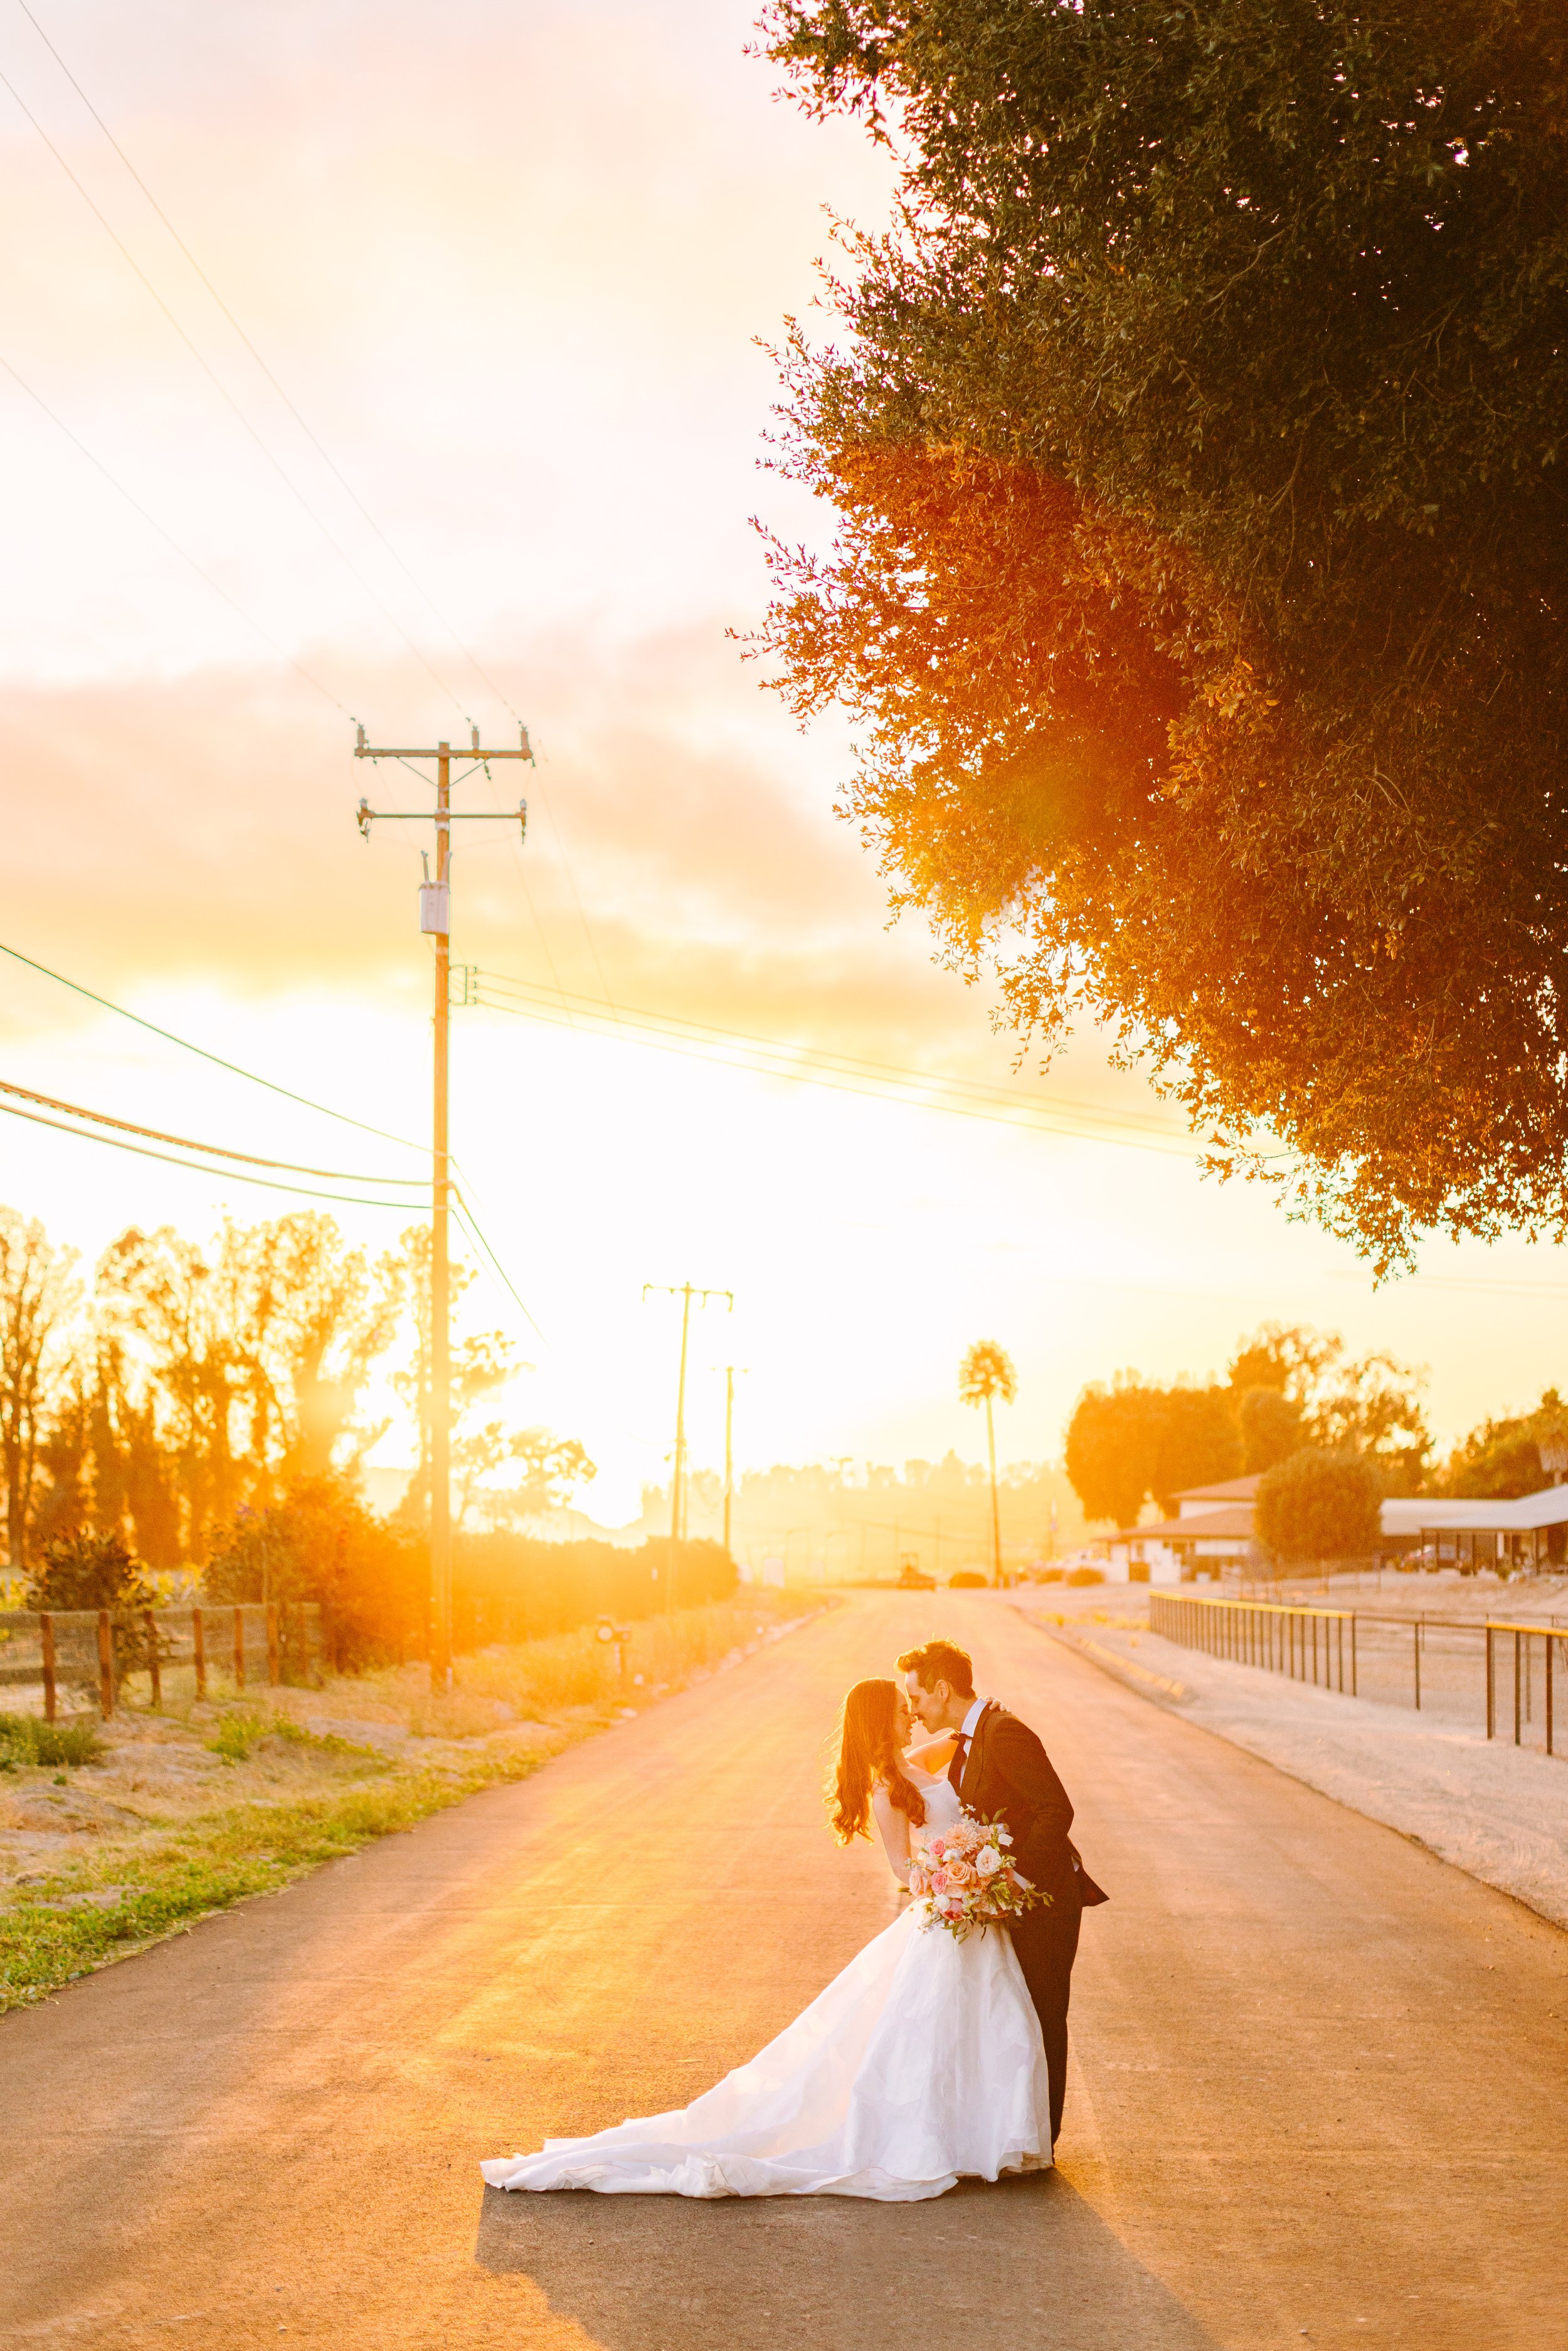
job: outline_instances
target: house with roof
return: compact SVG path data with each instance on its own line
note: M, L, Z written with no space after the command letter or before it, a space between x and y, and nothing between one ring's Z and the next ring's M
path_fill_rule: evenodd
M1253 1550L1253 1508L1260 1476L1254 1475L1182 1490L1176 1497L1176 1516L1118 1531L1103 1540L1110 1579L1171 1584L1206 1574L1218 1578L1226 1567L1245 1565Z
M1561 1566L1568 1556L1568 1483L1559 1482L1515 1499L1442 1499L1435 1497L1389 1498L1381 1506L1382 1558L1390 1562L1415 1555L1411 1563L1431 1568L1456 1567L1461 1571L1538 1572ZM1101 1539L1110 1579L1164 1583L1221 1576L1227 1567L1240 1568L1258 1559L1253 1520L1259 1474L1184 1490L1176 1496L1176 1516L1140 1524Z

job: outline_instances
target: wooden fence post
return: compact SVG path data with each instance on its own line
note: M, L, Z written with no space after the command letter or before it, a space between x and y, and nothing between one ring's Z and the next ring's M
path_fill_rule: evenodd
M142 1612L146 1636L151 1702L153 1710L161 1710L161 1666L159 1655L157 1626L153 1610L148 1609Z
M233 1612L234 1623L234 1667L236 1688L243 1691L246 1682L244 1605L235 1605Z
M279 1647L278 1605L275 1603L267 1603L266 1614L268 1679L272 1685L277 1686L281 1679Z
M101 1608L98 1613L98 1638L99 1677L99 1699L101 1717L106 1720L111 1719L114 1709L114 1683L113 1642L110 1610Z
M192 1610L193 1648L195 1687L195 1696L198 1701L204 1701L206 1694L206 1667L204 1612L201 1606L193 1606Z
M56 1651L52 1614L44 1611L39 1617L45 1712L46 1720L52 1723L57 1719L57 1692Z

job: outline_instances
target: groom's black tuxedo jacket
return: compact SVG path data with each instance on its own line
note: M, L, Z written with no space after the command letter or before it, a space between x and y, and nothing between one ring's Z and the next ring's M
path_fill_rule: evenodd
M1068 1833L1074 1816L1072 1804L1036 1732L1002 1707L988 1702L976 1726L957 1787L962 1802L979 1818L1002 1821L1013 1836L1012 1853L1020 1872L1058 1904L1093 1905L1108 1898L1084 1871Z

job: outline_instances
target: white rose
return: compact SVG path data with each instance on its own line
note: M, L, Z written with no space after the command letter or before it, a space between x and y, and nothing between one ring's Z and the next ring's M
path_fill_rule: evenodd
M988 1846L976 1856L974 1866L979 1876L988 1877L993 1875L1002 1866L1001 1856L994 1848Z

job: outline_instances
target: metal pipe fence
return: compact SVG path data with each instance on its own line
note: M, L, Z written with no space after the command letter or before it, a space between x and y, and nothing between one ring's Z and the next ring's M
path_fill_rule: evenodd
M1560 1646L1568 1641L1568 1629L1488 1619L1486 1625L1487 1731L1488 1740L1497 1737L1496 1665L1500 1640L1505 1639L1511 1644L1512 1742L1517 1747L1527 1743L1525 1734L1534 1722L1534 1643L1540 1642L1542 1654L1543 1750L1549 1755L1555 1754L1555 1677L1561 1666Z
M1402 1615L1157 1592L1150 1593L1150 1629L1175 1644L1226 1661L1246 1664L1353 1696L1385 1693L1385 1672L1402 1650L1408 1662L1405 1685L1416 1711L1431 1708L1436 1686L1437 1711L1476 1718L1478 1666L1484 1671L1484 1710L1487 1739L1499 1737L1499 1661L1511 1669L1512 1743L1557 1754L1558 1682L1568 1626L1504 1620ZM1369 1660L1375 1664L1372 1691L1363 1693Z
M63 1704L92 1703L106 1721L130 1696L127 1684L144 1677L147 1703L156 1711L169 1695L187 1689L198 1701L212 1694L238 1694L252 1687L306 1682L320 1674L322 1661L321 1611L315 1602L259 1604L49 1612L0 1611L0 1690L40 1703L47 1720L55 1721Z
M1151 1592L1150 1620L1152 1630L1181 1646L1230 1661L1256 1666L1319 1686L1345 1690L1348 1661L1349 1695L1358 1694L1357 1619L1355 1612ZM1345 1625L1350 1626L1347 1654Z

